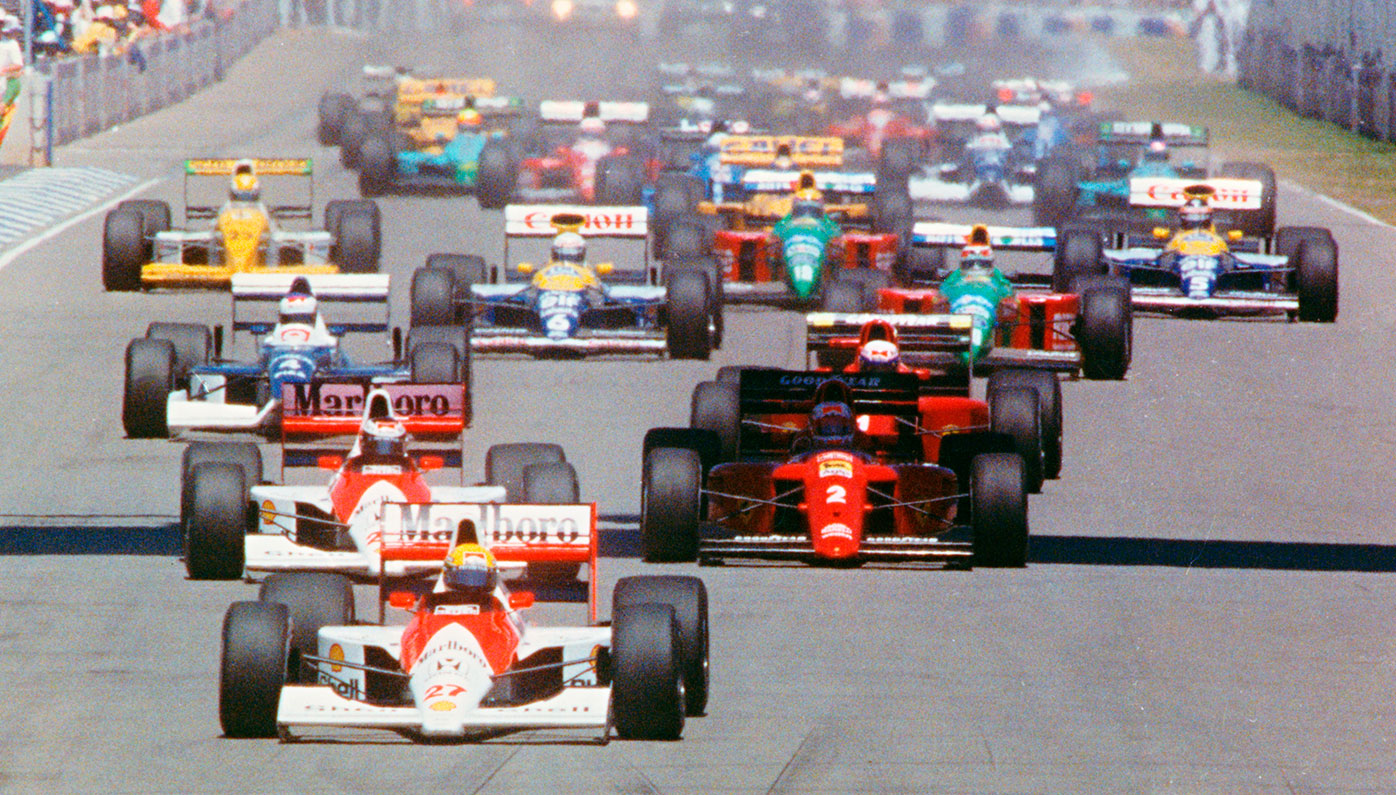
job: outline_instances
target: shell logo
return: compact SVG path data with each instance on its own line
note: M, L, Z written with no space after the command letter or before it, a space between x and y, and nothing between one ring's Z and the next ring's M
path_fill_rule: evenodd
M327 657L333 661L342 661L346 658L343 648L337 643L332 645L328 651ZM336 664L331 664L331 672L338 673L342 671L343 666Z
M259 517L263 524L273 524L275 516L274 504L271 500L262 501Z
M429 708L434 711L443 712L455 710L457 706L454 702L448 701L438 701L432 704L431 704Z

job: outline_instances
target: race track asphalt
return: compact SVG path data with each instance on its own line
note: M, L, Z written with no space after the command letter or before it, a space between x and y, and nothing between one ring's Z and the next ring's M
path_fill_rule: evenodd
M8 431L0 435L0 630L0 792L426 792L1345 793L1394 791L1391 604L1396 596L1391 411L1395 231L1289 185L1284 188L1280 222L1332 227L1342 252L1342 310L1337 325L1138 319L1133 369L1124 383L1067 382L1063 476L1031 501L1031 558L1026 570L819 569L787 566L659 567L640 562L636 532L640 440L647 427L685 422L690 388L723 364L800 365L799 316L771 311L732 311L725 348L710 362L489 360L476 363L476 424L465 440L466 477L478 478L485 447L503 441L560 441L604 516L602 586L633 572L678 572L702 575L712 593L712 694L708 716L690 720L682 742L590 744L582 735L534 733L473 745L417 746L393 735L338 735L330 743L224 740L216 712L219 622L228 603L255 596L252 585L185 581L175 530L179 445L123 439L120 423L122 349L151 319L227 322L227 298L219 294L104 295L98 273L101 213L76 221L13 256L0 251L0 387ZM219 85L178 106L58 151L59 165L99 165L154 182L141 194L179 202L178 160L204 154L316 156L318 197L355 196L353 177L313 141L316 97L366 60L404 58L409 42L292 30L264 42ZM430 251L476 251L498 257L500 217L459 198L384 197L385 264L397 284L394 317L404 318L406 278ZM532 52L483 37L447 60L531 95L621 85L638 90L642 57L548 69Z

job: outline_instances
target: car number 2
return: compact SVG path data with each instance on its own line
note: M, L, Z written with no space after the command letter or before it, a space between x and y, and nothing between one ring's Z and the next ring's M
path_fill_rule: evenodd
M847 490L845 486L837 484L832 484L827 487L826 502L830 504L846 504L847 500L846 496Z

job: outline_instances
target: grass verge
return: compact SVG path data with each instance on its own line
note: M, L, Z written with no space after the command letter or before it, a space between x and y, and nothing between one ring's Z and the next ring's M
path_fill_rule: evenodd
M1372 140L1332 124L1298 116L1275 101L1197 71L1192 41L1143 39L1109 40L1115 59L1133 77L1129 82L1096 91L1103 106L1120 109L1130 118L1186 122L1210 126L1213 151L1224 158L1253 160L1270 164L1281 179L1291 180L1354 206L1388 222L1396 224L1396 145Z

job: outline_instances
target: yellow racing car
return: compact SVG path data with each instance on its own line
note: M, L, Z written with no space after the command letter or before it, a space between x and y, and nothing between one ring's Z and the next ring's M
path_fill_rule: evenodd
M186 226L197 221L212 222L203 227L172 231L170 207L159 200L126 200L106 215L103 232L102 278L105 290L114 291L185 287L227 287L234 273L278 273L285 274L376 273L381 249L379 209L371 200L331 201L325 205L324 229L290 229L284 222L299 220L310 226L314 198L312 162L307 159L199 159L186 161L184 195ZM261 180L261 176L305 179L310 186L306 204L270 205L261 201ZM219 207L190 203L190 177L229 177L228 198Z

